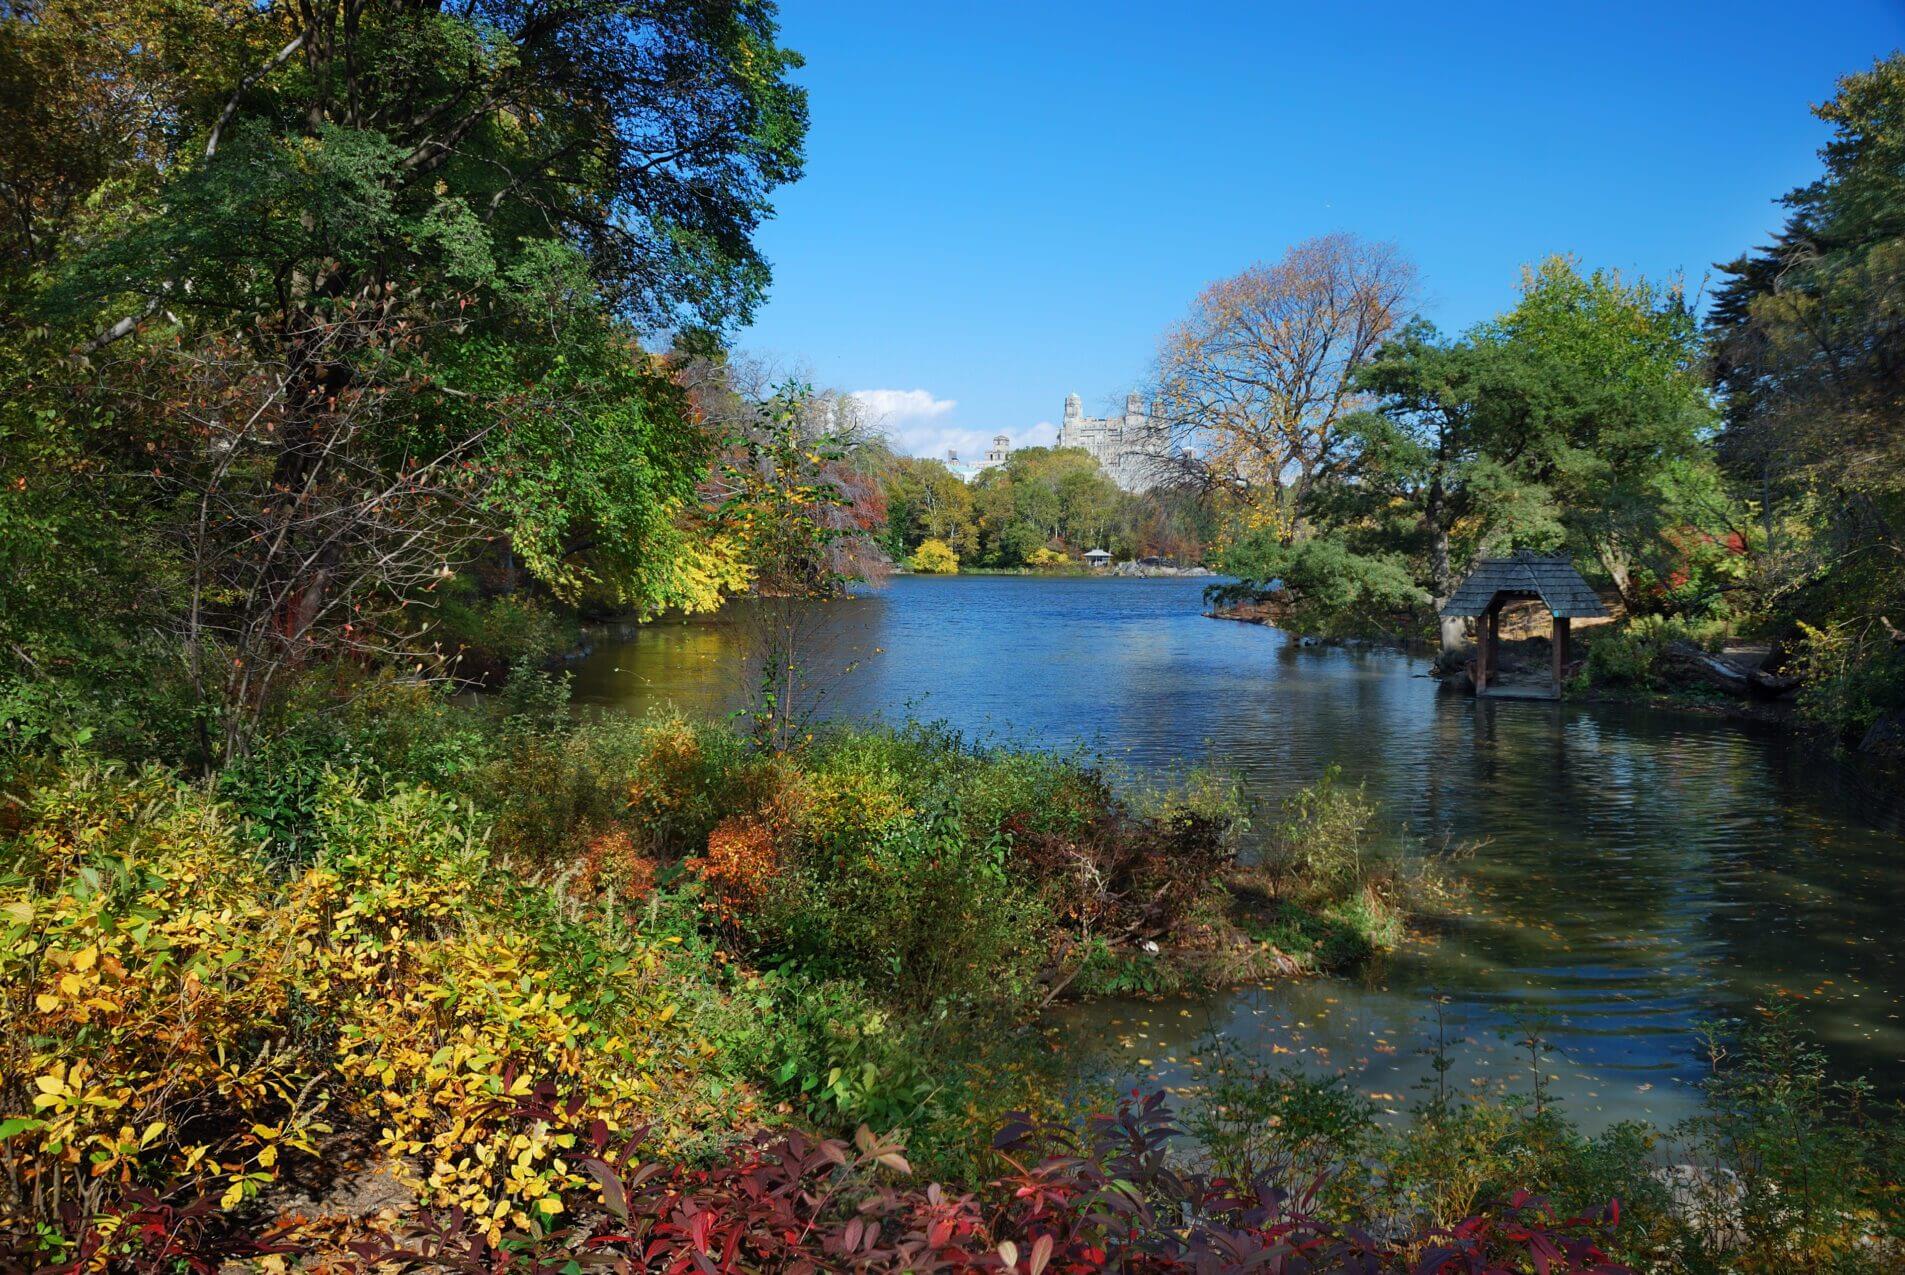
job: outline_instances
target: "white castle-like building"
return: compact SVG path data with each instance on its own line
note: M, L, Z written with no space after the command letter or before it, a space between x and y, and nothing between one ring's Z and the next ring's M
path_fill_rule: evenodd
M1057 446L1061 448L1080 448L1091 454L1119 487L1136 493L1156 485L1162 477L1164 450L1160 423L1147 413L1138 393L1128 394L1123 415L1104 418L1085 418L1078 393L1067 396Z
M1120 488L1138 493L1157 485L1164 476L1165 435L1155 412L1147 413L1138 393L1128 394L1123 415L1101 418L1084 417L1080 396L1074 392L1067 397L1056 447L1082 449L1089 453ZM1005 464L1012 450L1009 435L997 434L981 460L962 461L955 450L946 452L945 465L963 481L970 482L983 472Z
M998 434L994 438L991 446L986 452L983 460L974 462L962 462L955 450L947 450L945 461L946 466L963 481L969 483L980 473L1004 464L1012 450L1008 435Z

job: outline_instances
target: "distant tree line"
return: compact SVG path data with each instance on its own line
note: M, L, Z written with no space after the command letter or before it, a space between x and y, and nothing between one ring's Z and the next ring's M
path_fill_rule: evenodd
M1217 527L1209 504L1193 485L1171 484L1137 494L1119 489L1090 454L1080 449L1033 447L1012 451L1003 464L980 472L968 484L937 459L887 455L874 465L885 506L884 545L896 560L909 558L927 540L945 544L966 567L1013 568L1075 562L1089 549L1103 548L1121 560L1152 556L1190 563L1200 562Z

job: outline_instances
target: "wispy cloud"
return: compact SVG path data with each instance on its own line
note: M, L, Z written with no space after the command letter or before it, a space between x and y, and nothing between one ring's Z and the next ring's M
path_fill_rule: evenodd
M983 456L997 434L1007 433L1014 448L1052 443L1058 430L1051 422L1043 421L1027 429L1010 427L984 428L962 427L948 419L957 407L957 400L937 397L928 390L871 389L854 391L850 395L862 406L870 423L880 428L896 451L909 455L943 458L949 450L956 451L962 459L975 460Z

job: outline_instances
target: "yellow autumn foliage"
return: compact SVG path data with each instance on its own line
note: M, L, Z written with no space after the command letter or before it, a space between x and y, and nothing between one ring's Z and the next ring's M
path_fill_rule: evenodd
M0 1048L0 1147L6 1224L25 1224L73 1201L93 1212L113 1189L150 1180L215 1193L230 1208L276 1179L286 1156L315 1153L333 1118L372 1126L424 1199L463 1206L498 1230L543 1219L559 1192L577 1185L558 1135L511 1118L538 1082L587 1098L592 1114L620 1127L660 1121L688 1101L707 1050L685 1031L664 988L664 948L618 925L573 922L545 890L493 864L473 817L443 796L410 786L372 797L355 777L330 779L320 805L321 846L313 864L274 873L206 790L160 770L134 774L92 765L30 795L18 834L0 845L0 992L9 1024Z
M91 1206L116 1183L136 1180L152 1159L168 1159L174 1176L198 1181L233 1205L273 1177L281 1150L311 1151L326 1096L302 1043L270 1026L287 1020L303 938L258 866L240 852L235 829L218 807L196 800L160 771L127 776L92 768L38 797L7 855L10 873L0 888L0 987L8 1026L0 1047L0 1150L20 1185L12 1210L64 1200Z
M926 574L953 574L958 572L960 564L957 554L945 541L937 539L927 539L920 544L909 559L908 564L914 572Z

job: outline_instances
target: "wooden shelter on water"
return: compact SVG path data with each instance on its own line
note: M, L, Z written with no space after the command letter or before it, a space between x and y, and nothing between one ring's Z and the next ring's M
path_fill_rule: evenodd
M1476 695L1489 697L1559 699L1568 653L1570 622L1576 618L1605 618L1608 614L1600 600L1565 555L1547 556L1523 549L1508 557L1479 560L1440 610L1445 618L1474 618L1476 633L1473 679ZM1538 601L1552 616L1552 680L1549 688L1521 684L1496 684L1500 610L1505 603L1525 599Z

